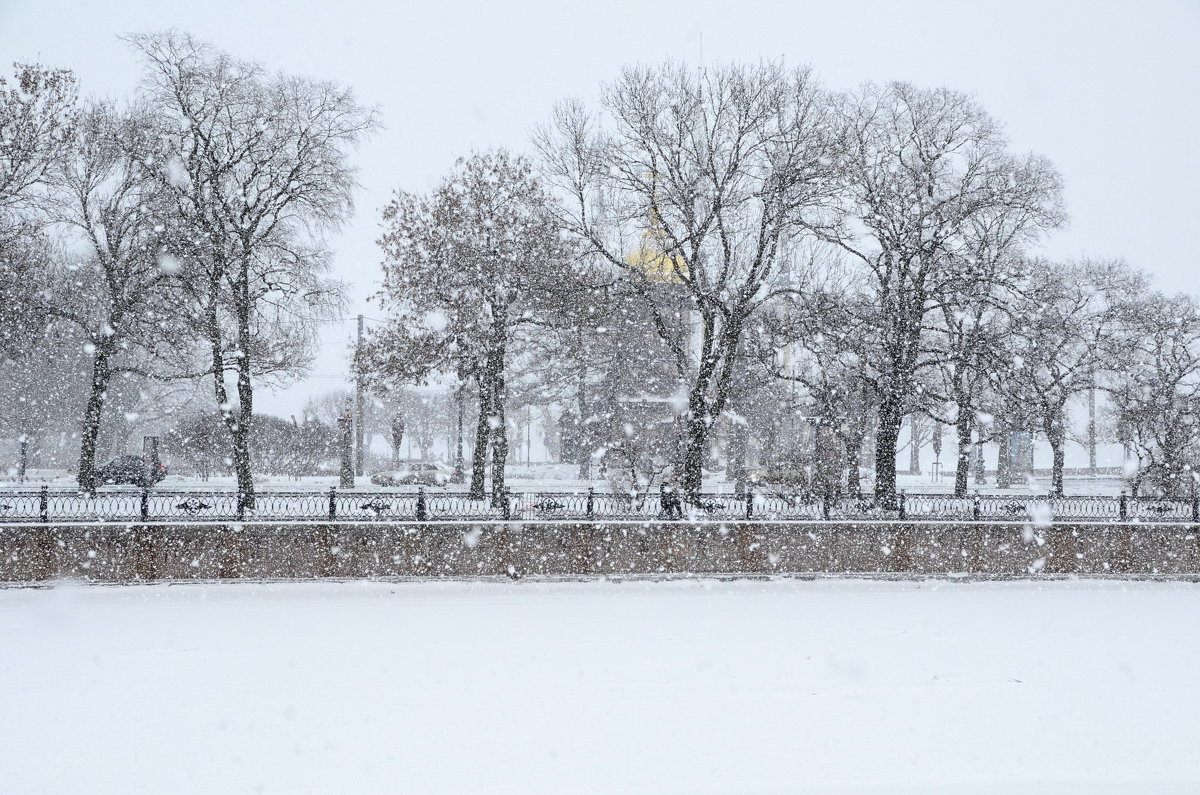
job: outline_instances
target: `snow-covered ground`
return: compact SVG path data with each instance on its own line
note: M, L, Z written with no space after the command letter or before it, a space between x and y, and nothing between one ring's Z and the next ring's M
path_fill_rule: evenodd
M577 466L569 464L515 464L506 469L506 483L511 492L585 492L590 487L602 492L613 490L613 484L598 476L589 481L577 478ZM338 486L338 476L320 477L257 476L255 480L260 489L284 491L322 491ZM1128 486L1122 478L1114 476L1089 477L1068 475L1065 479L1065 493L1072 495L1117 495ZM0 489L36 489L46 484L53 489L73 489L77 485L73 475L65 471L39 470L34 477L21 486L15 482L15 473L0 479ZM170 475L156 488L175 491L236 490L236 480L232 477L213 477L207 480L186 476ZM935 480L929 475L898 475L898 487L913 493L952 493L955 479L952 471ZM992 479L988 485L969 484L971 492L1007 494L1047 494L1051 491L1050 477L1036 477L1030 483L997 490ZM704 488L710 492L732 492L735 485L719 473L705 473ZM370 482L369 476L356 478L356 490L381 490ZM464 491L466 484L451 484L446 489L451 491ZM763 489L787 491L786 487L762 485ZM107 490L130 490L134 487L107 487ZM415 491L417 487L402 487L398 489Z
M552 583L342 583L143 586L0 590L0 766L3 792L176 793L612 793L970 792L1173 793L1200 791L1200 622L1200 584L1093 581L982 583L776 580Z

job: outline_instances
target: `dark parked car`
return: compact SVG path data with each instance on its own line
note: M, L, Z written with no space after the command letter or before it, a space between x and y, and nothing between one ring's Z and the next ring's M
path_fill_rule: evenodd
M97 469L96 474L97 483L103 485L133 485L149 487L163 480L167 474L166 466L158 462L152 463L147 472L147 467L142 458L135 455L123 455L115 458Z

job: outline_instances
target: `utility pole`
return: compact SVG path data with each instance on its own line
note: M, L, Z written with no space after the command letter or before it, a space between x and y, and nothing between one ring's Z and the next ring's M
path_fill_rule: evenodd
M357 343L355 352L356 368L355 403L355 435L354 439L355 447L355 474L361 477L364 473L364 398L362 364L361 358L364 333L364 316L360 313L357 318Z
M352 427L353 421L348 409L344 415L338 419L340 462L340 473L339 486L344 489L355 487L353 464L351 456L352 436Z
M17 473L17 484L23 484L26 476L28 457L28 436L22 433L19 437L19 453Z

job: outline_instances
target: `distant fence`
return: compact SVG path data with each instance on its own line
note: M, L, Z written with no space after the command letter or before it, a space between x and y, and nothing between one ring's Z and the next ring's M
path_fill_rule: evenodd
M32 491L0 491L0 522L114 522L247 521L293 522L306 521L420 521L453 522L563 520L661 520L718 521L741 520L785 521L908 520L1036 521L1133 521L1200 522L1200 499L1178 500L1125 496L972 495L960 498L944 494L901 493L890 508L874 496L826 498L761 490L745 494L705 493L693 502L673 493L549 492L510 493L500 499L473 500L468 494L437 491L396 491L258 492L251 502L237 492L136 490L102 491L93 496L44 488Z

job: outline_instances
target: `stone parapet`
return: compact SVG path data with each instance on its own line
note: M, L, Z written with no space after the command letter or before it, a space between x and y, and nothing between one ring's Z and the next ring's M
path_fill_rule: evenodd
M783 574L1020 577L1053 574L1087 576L1200 576L1200 527L1190 524L1064 523L1041 527L1015 522L835 522L624 523L541 522L472 524L454 523L364 523L58 524L0 525L0 583L28 583L64 579L109 583L196 580L525 576L577 577Z

